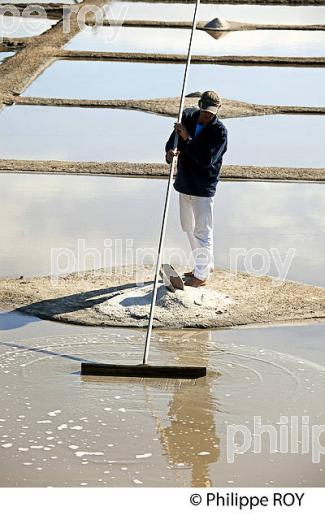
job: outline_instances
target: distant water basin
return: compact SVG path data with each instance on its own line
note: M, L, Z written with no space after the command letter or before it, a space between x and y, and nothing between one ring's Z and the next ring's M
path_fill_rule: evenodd
M2 111L0 115L0 158L13 159L42 159L84 161L164 162L164 144L172 131L174 119L144 112L114 109L26 106L11 106ZM231 119L224 120L229 132L229 147L224 159L225 164L236 164L266 166L308 167L324 167L323 138L325 131L325 116L302 116L273 115Z
M14 53L12 52L0 52L0 63L1 63L7 58L14 55Z
M95 109L52 107L14 106L4 110L0 115L0 157L5 158L66 160L77 161L111 161L160 162L164 160L164 145L171 131L173 121L169 118L133 111L109 109Z
M137 99L171 97L179 96L185 65L149 63L89 61L70 61L59 60L46 69L24 92L25 96L78 99ZM210 90L216 90L225 98L263 104L313 106L325 106L325 68L279 67L250 67L197 64L192 64L190 71L187 92Z
M321 151L325 133L325 116L300 116L272 115L234 119L226 119L225 123L229 132L230 148L225 157L225 162L233 164L248 164L296 167L309 167L320 168L325 166L324 156Z
M201 4L199 8L199 20L205 21L209 21L217 17L228 20L253 23L270 24L317 24L322 23L321 20L325 20L325 7L321 6L314 7L308 6L278 6L274 5L270 6L266 5L259 6L255 5L226 5L228 4L217 5ZM113 2L106 7L110 19L123 19L180 21L182 20L191 21L193 17L193 7L186 4L173 4L141 2Z
M325 31L297 31L291 30L269 31L249 31L225 33L217 40L203 31L197 31L193 43L193 54L210 55L224 55L297 56L324 56L325 48ZM88 28L83 29L65 48L72 50L80 50L133 53L138 52L147 53L186 54L190 35L190 30L161 28L107 27Z
M49 29L58 22L56 20L52 20L38 19L35 17L26 17L6 16L0 15L0 37L15 38L29 37L41 34Z

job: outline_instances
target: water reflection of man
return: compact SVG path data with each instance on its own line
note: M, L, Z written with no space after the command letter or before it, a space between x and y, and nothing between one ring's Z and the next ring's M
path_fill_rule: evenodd
M210 464L218 461L220 453L219 448L219 440L215 424L216 400L211 391L212 386L206 378L196 383L185 383L176 388L169 404L168 416L171 423L165 427L157 427L161 442L167 454L169 461L176 466L182 464L191 468L191 486L196 487L208 487L212 485L209 470ZM208 363L206 344L210 339L211 333L207 331L194 334L199 340L189 362L196 364L199 358L201 363ZM182 361L184 356L184 363L189 361L189 352L185 348L183 356L181 349L178 355L180 365ZM163 337L161 330L159 334ZM190 333L187 331L187 338Z
M179 192L180 216L182 229L187 234L193 254L195 263L194 270L185 274L186 278L185 285L196 287L204 286L214 268L213 255L213 200L219 178L223 155L227 149L227 130L216 114L221 104L219 95L213 91L205 91L199 101L199 108L194 107L184 110L181 123L176 123L174 129L166 145L166 162L170 163L175 153L173 149L175 130L179 136L178 146L176 154L179 155L177 166L177 173L174 185L175 190Z

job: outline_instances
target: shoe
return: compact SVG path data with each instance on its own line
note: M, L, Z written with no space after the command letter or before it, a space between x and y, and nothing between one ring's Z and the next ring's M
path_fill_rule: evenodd
M194 270L190 272L185 272L183 276L186 277L193 277L194 275ZM214 268L210 268L210 273L211 275L214 271Z
M193 276L189 277L187 281L185 282L185 286L197 288L207 285L205 280L201 280L192 275Z

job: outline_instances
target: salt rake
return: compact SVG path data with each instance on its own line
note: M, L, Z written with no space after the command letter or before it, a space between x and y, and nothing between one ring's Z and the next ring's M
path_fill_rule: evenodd
M81 375L101 376L149 378L192 379L197 379L206 375L206 367L192 366L185 367L179 366L154 366L148 364L148 358L153 325L154 312L156 301L164 241L173 179L177 164L178 158L176 154L178 143L178 133L175 132L174 144L173 149L174 154L171 162L161 230L152 296L144 352L143 360L142 364L136 365L103 364L97 363L81 363ZM189 70L191 61L193 37L196 29L200 0L196 0L193 20L184 75L177 122L181 123L184 106L184 102Z

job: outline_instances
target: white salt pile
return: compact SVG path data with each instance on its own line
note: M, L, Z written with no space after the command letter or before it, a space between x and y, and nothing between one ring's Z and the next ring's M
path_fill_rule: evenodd
M214 19L210 21L204 26L205 28L214 29L229 29L230 27L230 26L229 22L224 19L220 18L214 18Z
M169 292L163 284L158 289L155 313L155 317L156 325L171 326L199 326L213 318L215 321L216 315L226 313L227 309L233 302L228 296L224 294L211 289L203 288L198 289L189 287L185 287L184 291L177 289L175 293ZM152 294L153 284L142 287L137 287L115 292L111 294L108 300L97 306L97 311L106 315L118 323L143 326L147 324Z

